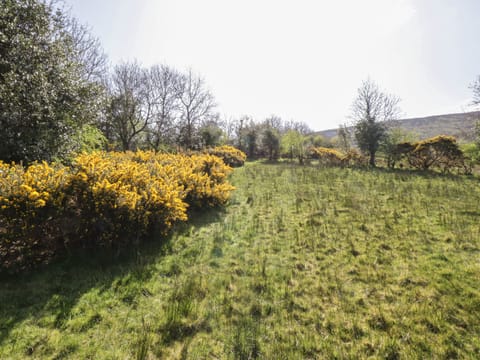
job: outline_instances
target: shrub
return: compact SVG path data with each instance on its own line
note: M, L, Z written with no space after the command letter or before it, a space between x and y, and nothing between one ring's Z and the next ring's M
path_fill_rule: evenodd
M312 156L319 160L320 165L327 166L341 166L343 163L343 159L344 155L340 151L330 148L321 147L317 147L312 149Z
M322 147L311 148L311 153L312 157L319 160L320 165L325 166L345 166L350 167L355 166L355 167L368 165L368 159L364 156L360 154L357 150L351 149L345 153L343 153L335 149Z
M465 160L464 156L457 143L454 137L450 136L440 135L415 143L402 143L397 145L396 152L399 158L406 158L408 162L412 167L423 170L438 169L442 172L445 173L455 169L466 173L470 173L471 169Z
M351 149L345 153L342 158L342 162L344 166L364 167L369 165L369 159L354 149Z
M135 161L133 153L122 154L116 153L94 153L81 155L76 158L73 168L72 181L72 192L80 214L81 228L85 229L82 238L79 239L85 247L110 246L120 246L147 235L154 225L163 232L168 230L174 222L187 220L186 211L187 205L184 201L184 187L175 180L176 173L171 168L164 166L153 166L147 163Z
M226 165L233 167L239 167L243 166L246 159L246 154L240 150L232 146L226 145L212 148L206 150L206 153L212 155L216 156L220 158L224 161Z
M64 214L64 207L67 199L65 194L66 185L68 181L68 169L43 162L33 164L26 169L18 165L7 165L2 163L0 169L0 267L4 269L23 269L47 262L54 256L61 244L61 219Z
M227 181L227 176L233 170L215 155L184 155L160 154L140 152L112 153L99 152L77 156L70 167L44 163L34 164L25 169L17 165L0 164L0 270L12 272L34 267L47 262L63 252L80 248L92 249L96 248L117 249L142 240L155 233L166 233L176 222L187 220L187 207L201 208L222 205L227 201L230 193L234 189Z

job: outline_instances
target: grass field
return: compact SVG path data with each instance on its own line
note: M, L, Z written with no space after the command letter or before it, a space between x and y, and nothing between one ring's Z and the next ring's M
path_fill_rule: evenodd
M425 359L480 358L480 185L478 179L378 170L330 169L282 164L250 163L234 172L231 179L237 189L226 209L196 215L193 221L176 229L170 238L140 247L125 259L87 256L41 269L30 275L0 280L0 359L164 359L301 359L346 358Z

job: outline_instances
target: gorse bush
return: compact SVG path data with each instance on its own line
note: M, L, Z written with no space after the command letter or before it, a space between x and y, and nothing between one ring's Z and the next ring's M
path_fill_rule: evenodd
M60 253L80 248L91 249L95 248L118 249L146 238L153 234L165 234L176 222L188 220L187 210L222 205L227 201L233 188L226 179L231 170L220 158L210 155L177 155L148 152L106 153L98 152L78 155L70 167L45 163L36 163L25 169L17 165L0 164L0 270L17 271L48 262Z
M471 165L467 160L458 145L455 138L451 136L440 135L435 137L430 138L414 143L406 142L397 144L394 153L397 160L405 159L411 167L422 170L437 169L444 173L454 170L468 174L472 172Z
M205 150L206 153L219 157L228 165L232 167L239 167L243 166L247 157L245 153L238 149L232 146L224 145L225 146L220 146L212 148Z
M321 166L365 166L368 162L365 157L355 150L349 150L346 154L340 151L335 149L322 147L316 147L311 149L312 157L318 159Z
M8 269L23 267L44 262L53 257L59 245L59 236L62 226L62 219L67 212L64 206L66 202L66 188L69 181L69 172L66 168L51 166L46 163L33 164L27 170L18 165L7 165L1 162L0 169L0 256L1 268Z
M312 149L312 156L319 160L320 165L327 166L338 166L342 165L342 160L344 155L339 151L335 149L328 148L322 147L317 147Z

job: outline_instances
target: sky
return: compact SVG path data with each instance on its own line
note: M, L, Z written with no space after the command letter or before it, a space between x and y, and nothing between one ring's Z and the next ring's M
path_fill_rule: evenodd
M363 80L370 78L384 91L399 97L403 118L462 112L471 110L472 91L469 87L480 73L480 0L199 0L65 0L66 6L80 22L89 26L93 35L99 38L112 65L135 60L143 65L166 64L181 70L191 69L202 77L217 100L219 114L230 119L248 115L260 120L274 114L284 119L305 122L314 130L335 128L344 123L350 124L351 105Z

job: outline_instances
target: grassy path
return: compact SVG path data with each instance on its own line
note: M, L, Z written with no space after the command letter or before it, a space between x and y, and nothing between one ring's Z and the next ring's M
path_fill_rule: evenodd
M117 261L82 259L76 264L58 264L32 275L2 281L0 292L0 359L42 358L141 359L171 358L186 359L236 358L296 359L335 358L480 358L480 184L474 179L343 169L329 169L251 163L235 171L231 179L237 189L225 211L200 214L192 224L180 227L165 245L153 244L140 248L128 259Z

